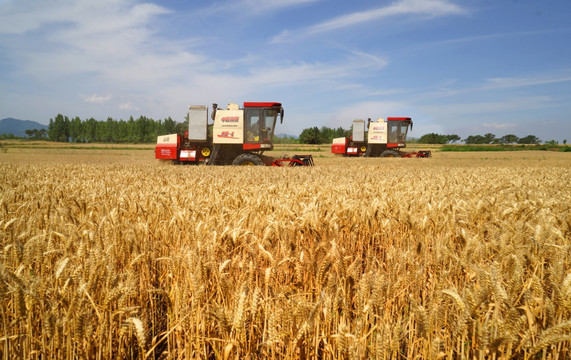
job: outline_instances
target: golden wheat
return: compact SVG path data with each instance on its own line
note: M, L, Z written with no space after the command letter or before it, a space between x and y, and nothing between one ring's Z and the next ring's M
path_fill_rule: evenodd
M90 163L67 163L48 153L45 162L18 163L16 154L2 153L0 157L0 359L40 358L61 359L92 358L222 358L361 358L567 358L571 355L569 333L571 302L571 194L567 186L571 171L569 154L519 154L520 159L505 159L496 153L479 160L471 154L436 154L432 159L323 159L313 168L174 167L130 157Z

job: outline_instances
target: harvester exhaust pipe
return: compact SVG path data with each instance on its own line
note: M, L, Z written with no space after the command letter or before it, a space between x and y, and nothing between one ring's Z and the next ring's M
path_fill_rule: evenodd
M214 122L215 119L215 116L217 108L217 103L213 103L212 106L213 110L212 111L211 118Z

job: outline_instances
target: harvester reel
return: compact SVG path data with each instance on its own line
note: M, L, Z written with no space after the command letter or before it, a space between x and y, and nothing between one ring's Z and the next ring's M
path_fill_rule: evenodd
M306 166L314 166L313 159L312 155L294 155L293 157L285 156L274 160L271 165L277 167L283 167Z

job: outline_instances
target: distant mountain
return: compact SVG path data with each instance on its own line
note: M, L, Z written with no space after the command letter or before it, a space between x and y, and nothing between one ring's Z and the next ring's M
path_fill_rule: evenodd
M287 137L293 138L297 138L299 136L297 135L293 135L281 133L279 134L274 134L274 136L282 138Z
M15 136L22 137L27 137L26 130L30 130L35 129L39 130L43 129L48 130L48 126L39 123L34 121L26 120L22 120L11 118L5 118L0 121L0 134L11 134Z

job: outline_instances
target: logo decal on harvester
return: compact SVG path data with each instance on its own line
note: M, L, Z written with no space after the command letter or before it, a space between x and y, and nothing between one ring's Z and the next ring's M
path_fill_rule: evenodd
M239 138L234 136L234 132L224 131L217 135L220 138L235 139L239 139Z
M237 116L228 116L226 117L222 117L221 120L224 123L229 123L227 122L234 123L240 122L239 121L239 117Z

